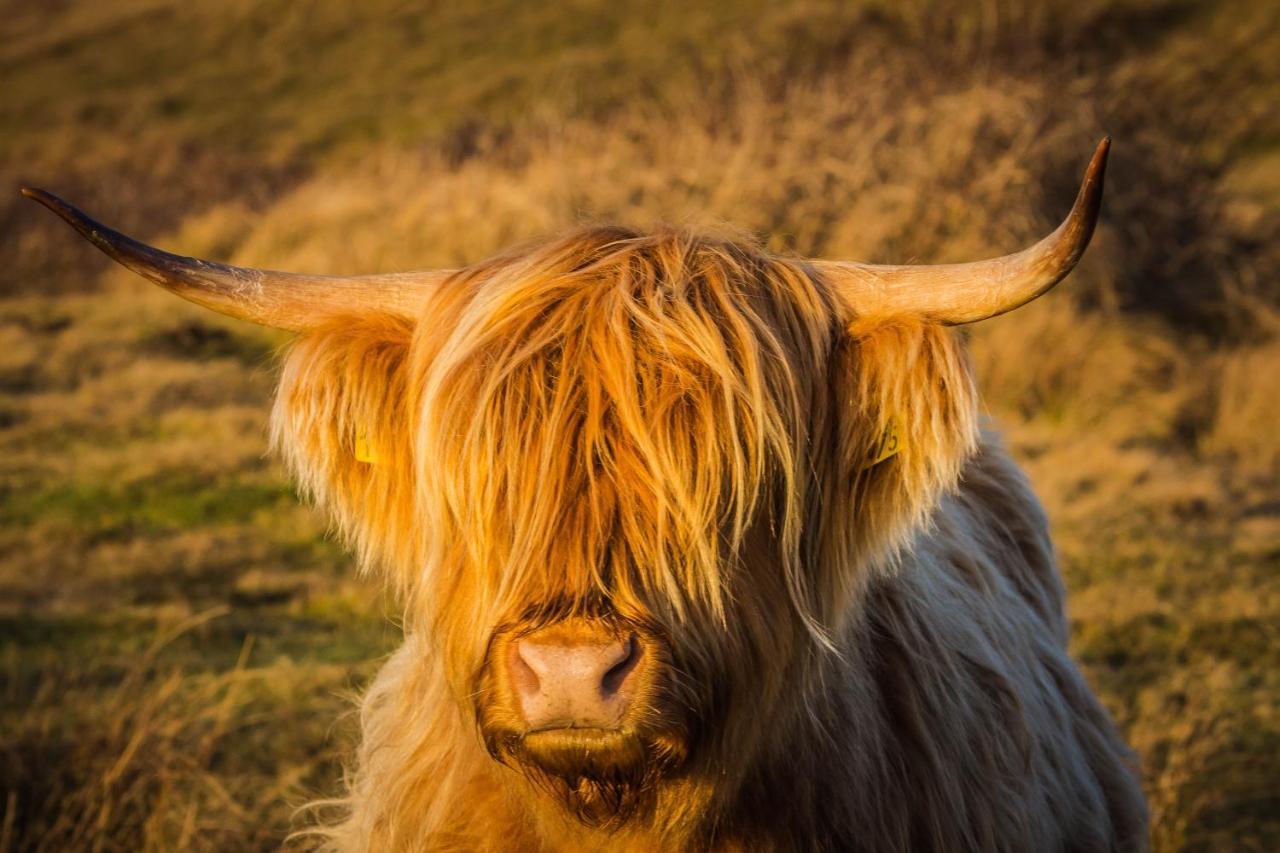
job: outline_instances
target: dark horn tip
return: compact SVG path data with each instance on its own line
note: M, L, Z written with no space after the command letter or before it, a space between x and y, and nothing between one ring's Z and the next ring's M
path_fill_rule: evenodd
M1100 176L1104 172L1111 145L1112 139L1110 135L1106 135L1101 139L1089 164L1086 175L1087 179L1094 179Z
M39 188L27 186L20 187L20 193L25 197L36 201L47 206L58 201L57 197L45 190Z
M39 188L24 186L19 189L22 195L43 205L70 225L83 236L108 254L118 259L113 243L129 239L110 230L55 194Z
M78 210L59 197L43 189L27 186L21 186L20 193L25 197L39 203L52 211L65 220L74 224L75 220L83 216Z
M1087 166L1073 209L1067 221L1082 221L1087 223L1087 232L1084 238L1086 242L1100 211L1107 161L1112 138L1108 135L1101 139Z
M24 197L38 202L47 205L52 198L51 194L44 190L39 188L24 185L20 187L19 193Z

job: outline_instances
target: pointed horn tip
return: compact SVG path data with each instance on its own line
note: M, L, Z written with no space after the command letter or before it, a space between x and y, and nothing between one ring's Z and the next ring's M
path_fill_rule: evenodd
M1075 201L1071 211L1061 227L1071 228L1084 224L1086 232L1078 251L1082 252L1100 215L1107 161L1111 145L1111 138L1108 134L1100 140L1088 164Z
M48 206L57 200L56 196L43 189L24 185L20 187L19 191L22 196Z
M1104 173L1112 141L1111 135L1103 136L1097 146L1086 171L1086 181L1100 180Z
M27 198L38 202L47 206L53 204L66 204L63 200L54 194L44 189L37 187L22 185L19 190L20 194Z
M21 186L20 193L25 197L37 202L51 211L99 249L126 266L131 265L122 259L120 242L132 242L127 236L114 232L57 195L37 187Z
M20 187L19 191L21 195L38 203L47 208L69 223L75 225L86 218L82 212L58 196L43 189L24 185Z

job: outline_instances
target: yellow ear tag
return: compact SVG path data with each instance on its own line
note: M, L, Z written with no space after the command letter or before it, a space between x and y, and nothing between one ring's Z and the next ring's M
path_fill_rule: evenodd
M903 448L901 422L897 415L891 415L886 421L884 428L879 440L871 449L868 455L868 460L865 467L869 468L899 453Z
M379 457L368 437L367 432L362 431L357 435L355 443L355 457L358 461L369 464L375 464L380 461Z

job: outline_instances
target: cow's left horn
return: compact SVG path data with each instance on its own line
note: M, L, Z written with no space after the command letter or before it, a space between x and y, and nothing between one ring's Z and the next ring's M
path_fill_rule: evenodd
M1088 244L1098 220L1110 137L1101 140L1085 174L1078 196L1066 220L1051 234L1022 252L988 260L962 264L892 266L815 260L814 265L832 282L853 313L859 316L910 314L926 317L947 325L971 323L1011 311L1045 293L1072 270Z
M105 226L53 194L40 189L22 187L21 193L49 208L115 261L182 297L223 314L267 326L303 332L331 314L361 310L379 310L416 318L430 292L423 289L447 277L448 271L428 271L353 277L306 275L239 267L177 255L151 247Z

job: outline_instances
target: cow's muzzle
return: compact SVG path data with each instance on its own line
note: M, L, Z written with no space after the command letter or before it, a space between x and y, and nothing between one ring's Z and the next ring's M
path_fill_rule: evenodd
M555 622L498 631L492 641L478 696L481 730L493 756L574 786L585 780L630 787L674 767L685 759L688 747L688 721L670 695L672 669L668 645L655 632L623 620L572 616Z
M617 731L623 726L632 703L646 680L646 643L634 632L618 632L607 626L576 621L560 623L520 637L507 646L503 660L498 664L508 667L508 677L529 734L566 729Z

